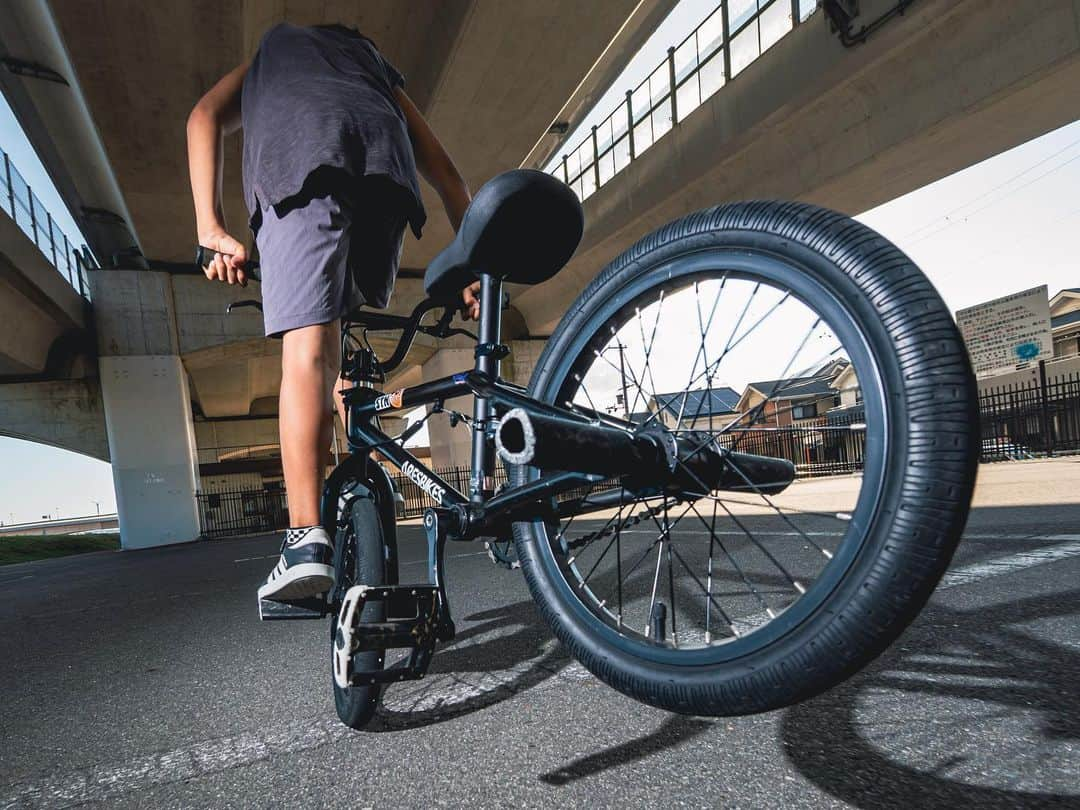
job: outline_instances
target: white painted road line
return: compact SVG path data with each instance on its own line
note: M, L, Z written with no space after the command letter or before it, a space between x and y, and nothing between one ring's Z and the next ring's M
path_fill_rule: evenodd
M0 579L0 585L8 584L14 582L20 581L31 578L35 576L34 574L23 574L25 575L11 577L3 579Z
M36 781L0 786L0 810L27 807L62 807L94 801L102 801L140 789L197 778L264 760L276 755L287 755L355 737L354 733L330 717L294 722L263 733L250 732L138 757L123 763L58 774ZM466 683L452 673L421 695L400 695L396 698L391 690L384 702L391 712L407 713L420 708L452 711L454 706L479 698L500 688L515 691L514 682L533 667L559 666L545 661L551 648L547 646L540 656L505 669L482 673L476 682ZM1028 550L955 569L947 573L938 588L947 589L1080 555L1080 534L1058 534L1026 539L1048 541L1058 544ZM565 687L567 681L590 681L593 676L575 661L531 688Z
M142 756L116 766L101 766L51 777L35 782L18 785L0 794L0 808L47 807L62 807L96 801L103 801L129 792L200 777L263 760L277 754L289 754L311 749L352 736L354 732L339 723L336 718L300 721L263 734L250 733L201 742L190 746Z
M1011 573L1035 566L1080 555L1080 535L1067 534L1042 536L1039 540L1072 540L1059 545L1034 549L962 567L946 572L937 588L942 589L968 584L992 577Z

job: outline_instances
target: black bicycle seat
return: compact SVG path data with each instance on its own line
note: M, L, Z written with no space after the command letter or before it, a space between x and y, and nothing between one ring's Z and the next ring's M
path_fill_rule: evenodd
M555 275L572 256L581 239L584 223L582 207L574 192L563 182L541 171L518 169L497 175L480 188L467 209L455 239L430 262L424 277L425 289L430 298L445 300L454 298L481 274L489 274L513 283L537 284Z

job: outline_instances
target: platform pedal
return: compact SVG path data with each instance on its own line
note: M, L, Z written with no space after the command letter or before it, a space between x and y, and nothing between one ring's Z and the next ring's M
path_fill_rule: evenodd
M259 599L259 616L262 621L281 620L322 619L328 615L328 609L325 597L320 596L288 602L265 599Z
M357 585L349 588L344 597L338 619L334 653L334 679L340 688L421 679L426 672L436 643L440 638L442 609L440 593L436 585L419 585L371 586ZM390 668L366 671L353 670L352 660L355 653L366 651L384 651L393 649L409 650L409 656ZM385 621L365 622L361 619L365 606L372 602L382 602L386 605Z

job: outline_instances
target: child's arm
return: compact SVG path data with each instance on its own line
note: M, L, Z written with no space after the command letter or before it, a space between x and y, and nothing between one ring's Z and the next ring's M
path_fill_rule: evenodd
M205 271L208 278L234 283L247 284L243 267L246 257L245 246L226 232L221 196L224 136L239 129L242 85L249 63L244 62L221 79L201 98L190 113L187 123L187 135L190 179L194 201L199 244L219 252Z
M418 169L422 175L439 194L452 226L456 232L471 198L468 187L450 157L421 113L401 87L394 87L394 94L404 114ZM470 319L479 319L478 281L463 291L464 316Z

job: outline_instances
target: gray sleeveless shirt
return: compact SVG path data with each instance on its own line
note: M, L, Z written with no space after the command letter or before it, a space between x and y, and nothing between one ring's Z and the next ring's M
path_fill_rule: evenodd
M403 113L393 94L393 87L404 85L404 78L365 36L341 27L303 27L282 23L266 31L246 75L242 88L243 180L245 197L253 229L257 229L260 206L275 205L300 192L311 172L321 167L341 170L354 178L384 176L402 188L401 212L418 238L426 218L418 185L415 160Z

